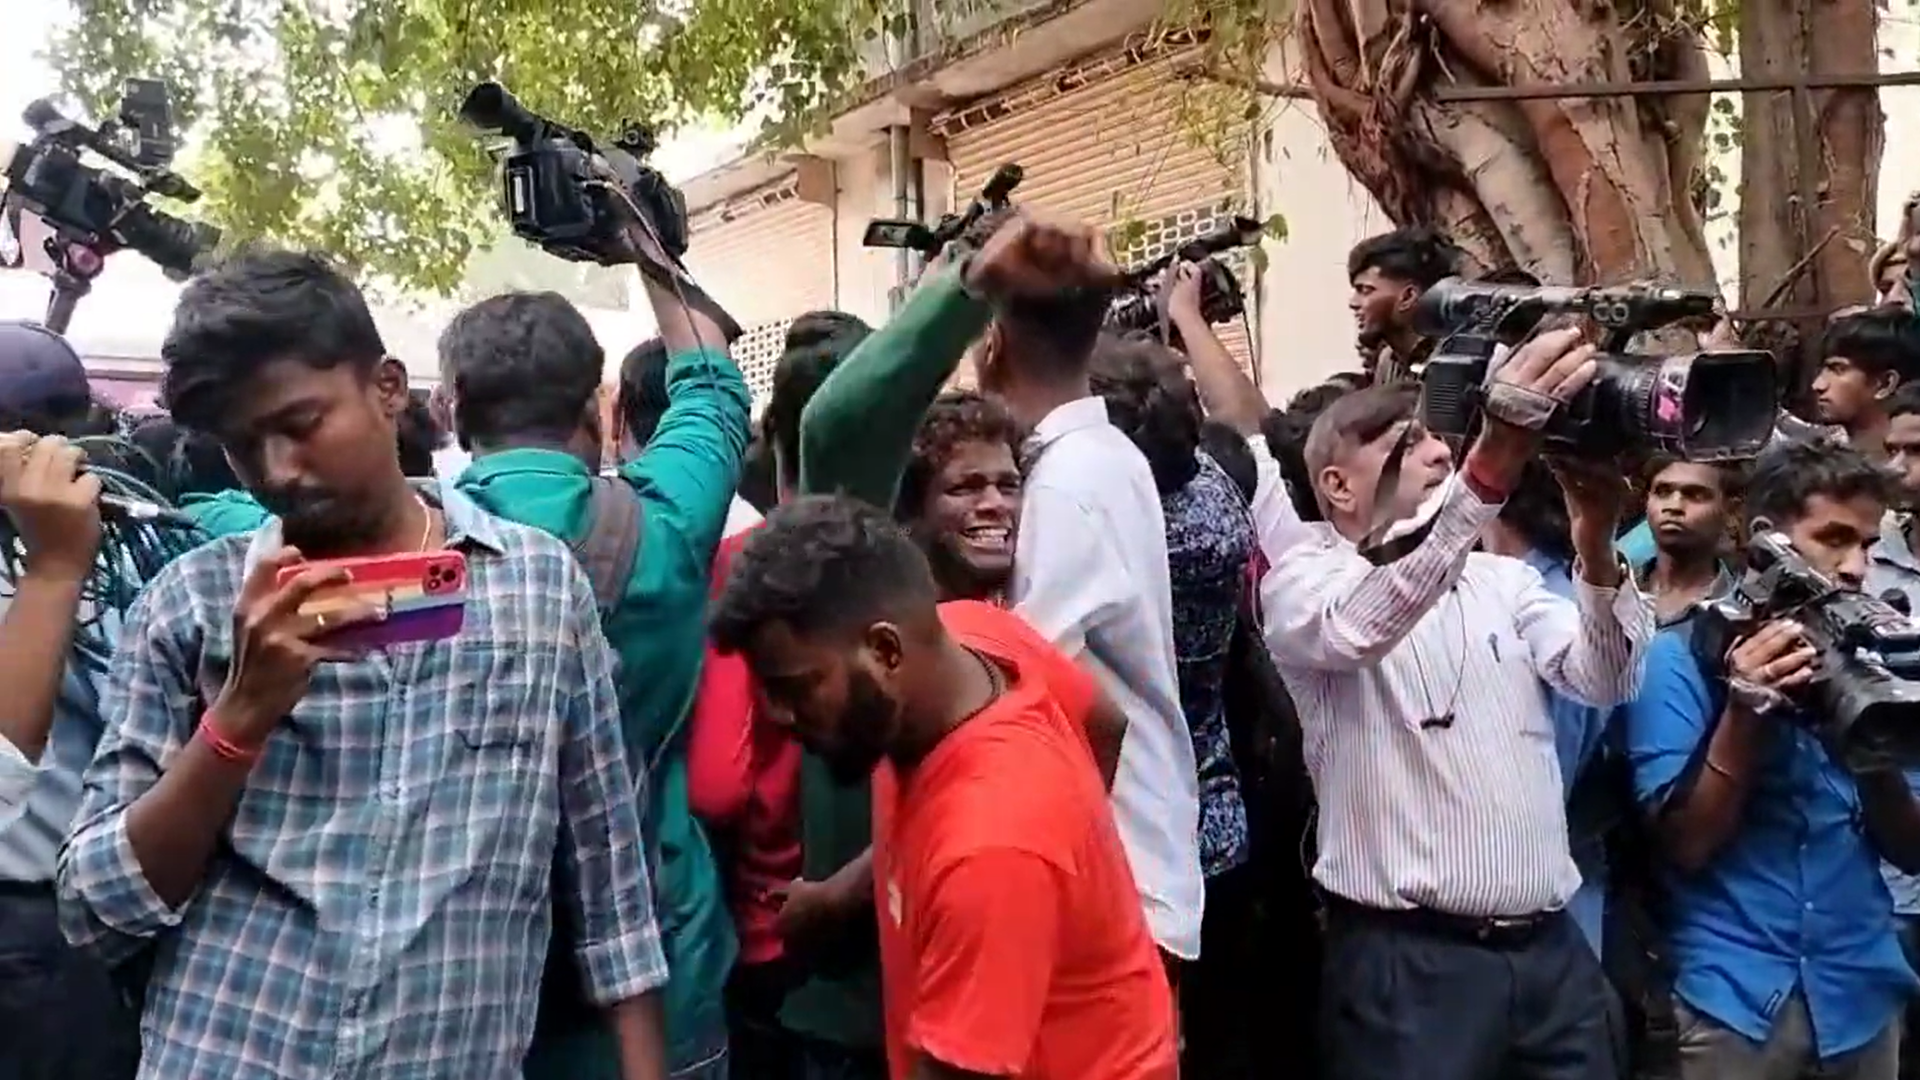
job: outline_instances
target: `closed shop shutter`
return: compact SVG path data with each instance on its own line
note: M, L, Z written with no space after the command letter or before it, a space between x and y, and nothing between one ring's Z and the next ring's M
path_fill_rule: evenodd
M1249 127L1243 119L1220 125L1205 118L1224 100L1218 88L1177 78L1173 71L1191 53L1147 53L1137 47L1081 61L989 98L936 116L932 128L944 137L954 177L954 205L964 205L1001 164L1018 163L1026 174L1014 201L1063 219L1088 223L1109 231L1115 257L1124 265L1137 265L1208 232L1252 206L1245 160ZM1248 319L1215 328L1243 368L1253 372ZM1242 254L1226 258L1249 295L1253 290L1251 271Z
M759 190L706 209L693 216L687 263L694 276L747 330L731 349L758 403L764 400L770 388L773 371L782 350L786 328L796 317L808 311L836 307L832 209L796 197L796 178L790 175Z

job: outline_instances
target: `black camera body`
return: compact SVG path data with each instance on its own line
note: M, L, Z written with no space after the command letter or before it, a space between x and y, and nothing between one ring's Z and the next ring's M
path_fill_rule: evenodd
M863 235L863 246L918 251L929 257L936 255L949 244L957 240L977 221L988 214L1011 207L1010 196L1024 179L1024 169L1015 162L1000 166L989 178L974 200L960 213L943 215L933 227L908 219L871 219Z
M477 130L509 136L515 145L502 161L500 201L512 232L550 254L572 261L619 265L633 260L623 233L628 216L619 204L622 199L641 217L669 261L663 265L643 255L636 264L644 276L675 293L682 303L714 320L730 345L744 329L690 277L682 260L689 245L689 221L684 195L646 162L657 146L655 134L643 124L627 123L618 139L604 146L586 134L529 110L498 82L484 82L471 89L459 109L460 116Z
M1884 600L1839 584L1810 566L1781 532L1763 531L1754 536L1747 547L1747 568L1732 593L1703 605L1693 624L1692 646L1704 669L1723 673L1728 650L1772 619L1791 617L1801 625L1806 639L1818 652L1819 672L1808 693L1807 710L1824 745L1844 767L1861 772L1920 765L1920 625Z
M1415 330L1440 342L1421 372L1424 424L1438 434L1465 437L1472 433L1499 350L1520 346L1548 314L1572 314L1587 317L1604 332L1592 382L1557 410L1543 433L1550 450L1582 458L1611 458L1627 452L1656 452L1705 463L1753 458L1771 437L1776 411L1778 371L1771 355L1763 351L1721 351L1662 357L1625 352L1635 334L1684 320L1715 317L1718 299L1711 293L1639 284L1608 288L1503 285L1448 278L1427 289L1414 309Z
M688 250L688 224L684 196L646 162L657 146L654 134L642 124L629 123L611 145L599 145L590 135L530 111L499 83L485 82L471 90L459 110L461 117L477 129L506 135L516 144L501 165L501 203L513 234L560 258L613 265L627 260L618 238L624 220L605 185L616 184L651 225L664 250L677 260Z
M1189 241L1170 253L1122 272L1122 288L1115 298L1106 320L1108 327L1118 331L1156 331L1160 328L1159 294L1164 285L1164 276L1177 260L1195 263L1201 275L1201 311L1210 324L1223 324L1241 317L1247 308L1244 290L1234 273L1218 256L1231 249L1259 244L1262 234L1262 224L1249 218L1235 217L1227 225Z
M37 136L0 165L8 184L7 198L44 219L64 244L78 245L101 257L122 249L134 250L156 263L171 279L183 280L220 241L219 229L182 219L151 207L146 200L152 194L192 203L201 193L169 168L176 148L167 86L157 81L129 79L117 117L90 128L66 116L48 100L34 101L22 114ZM132 178L86 164L82 155L90 151L128 171ZM66 252L49 252L64 266Z
M1209 255L1195 261L1201 276L1201 312L1210 324L1220 325L1238 319L1247 310L1244 290L1229 266L1216 257ZM1120 331L1158 331L1159 321L1157 286L1135 284L1116 297L1107 317L1107 326Z

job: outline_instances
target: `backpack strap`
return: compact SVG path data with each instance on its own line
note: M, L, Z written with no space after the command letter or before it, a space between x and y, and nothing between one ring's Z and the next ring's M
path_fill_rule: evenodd
M611 613L623 597L639 552L643 512L638 494L623 478L596 476L591 481L587 530L570 547L591 583L597 604L603 616Z

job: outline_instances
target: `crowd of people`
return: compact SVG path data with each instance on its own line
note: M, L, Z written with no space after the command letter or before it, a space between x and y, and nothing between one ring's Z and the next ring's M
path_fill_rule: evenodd
M1920 808L1906 774L1843 767L1806 692L1832 661L1782 618L1709 657L1696 646L1699 607L1735 586L1749 536L1775 533L1841 587L1920 597L1920 320L1898 302L1835 317L1820 347L1817 437L1781 440L1749 465L1551 459L1539 427L1594 376L1595 350L1580 327L1543 329L1495 368L1477 436L1444 440L1421 424L1413 303L1457 265L1449 245L1416 228L1361 243L1346 267L1364 363L1273 408L1203 315L1197 268L1179 264L1163 284L1166 338L1105 330L1116 273L1092 230L997 211L938 257L883 327L829 310L796 319L759 418L717 322L643 276L660 327L602 388L606 356L581 314L554 293L507 293L468 307L440 337L438 390L413 391L354 285L319 254L240 252L187 284L164 347L163 415L129 422L94 403L80 358L38 326L0 326L0 578L0 1080L600 1078L1199 1080L1316 1073L1338 1080L1894 1080L1920 1071L1899 1040L1920 980ZM339 559L445 552L465 560L464 620L454 636L368 648L339 633L387 618L383 605L309 603L352 577ZM115 483L175 508L157 520L100 497ZM1371 541L1415 519L1422 529L1392 557ZM649 231L630 222L631 250L664 261Z

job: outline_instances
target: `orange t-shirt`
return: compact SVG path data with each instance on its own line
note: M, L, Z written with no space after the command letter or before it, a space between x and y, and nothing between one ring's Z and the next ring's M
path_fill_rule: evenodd
M944 739L908 774L884 764L874 773L874 863L890 1073L903 1080L921 1053L957 1069L1029 1080L1170 1080L1177 1075L1174 1007L1165 972L1146 927L1121 842L1077 718L1069 719L1057 683L1073 698L1081 672L1012 614L986 604L943 604L943 621L959 641L1003 664L1012 674L1007 692ZM1092 701L1090 688L1077 706L1083 713Z

